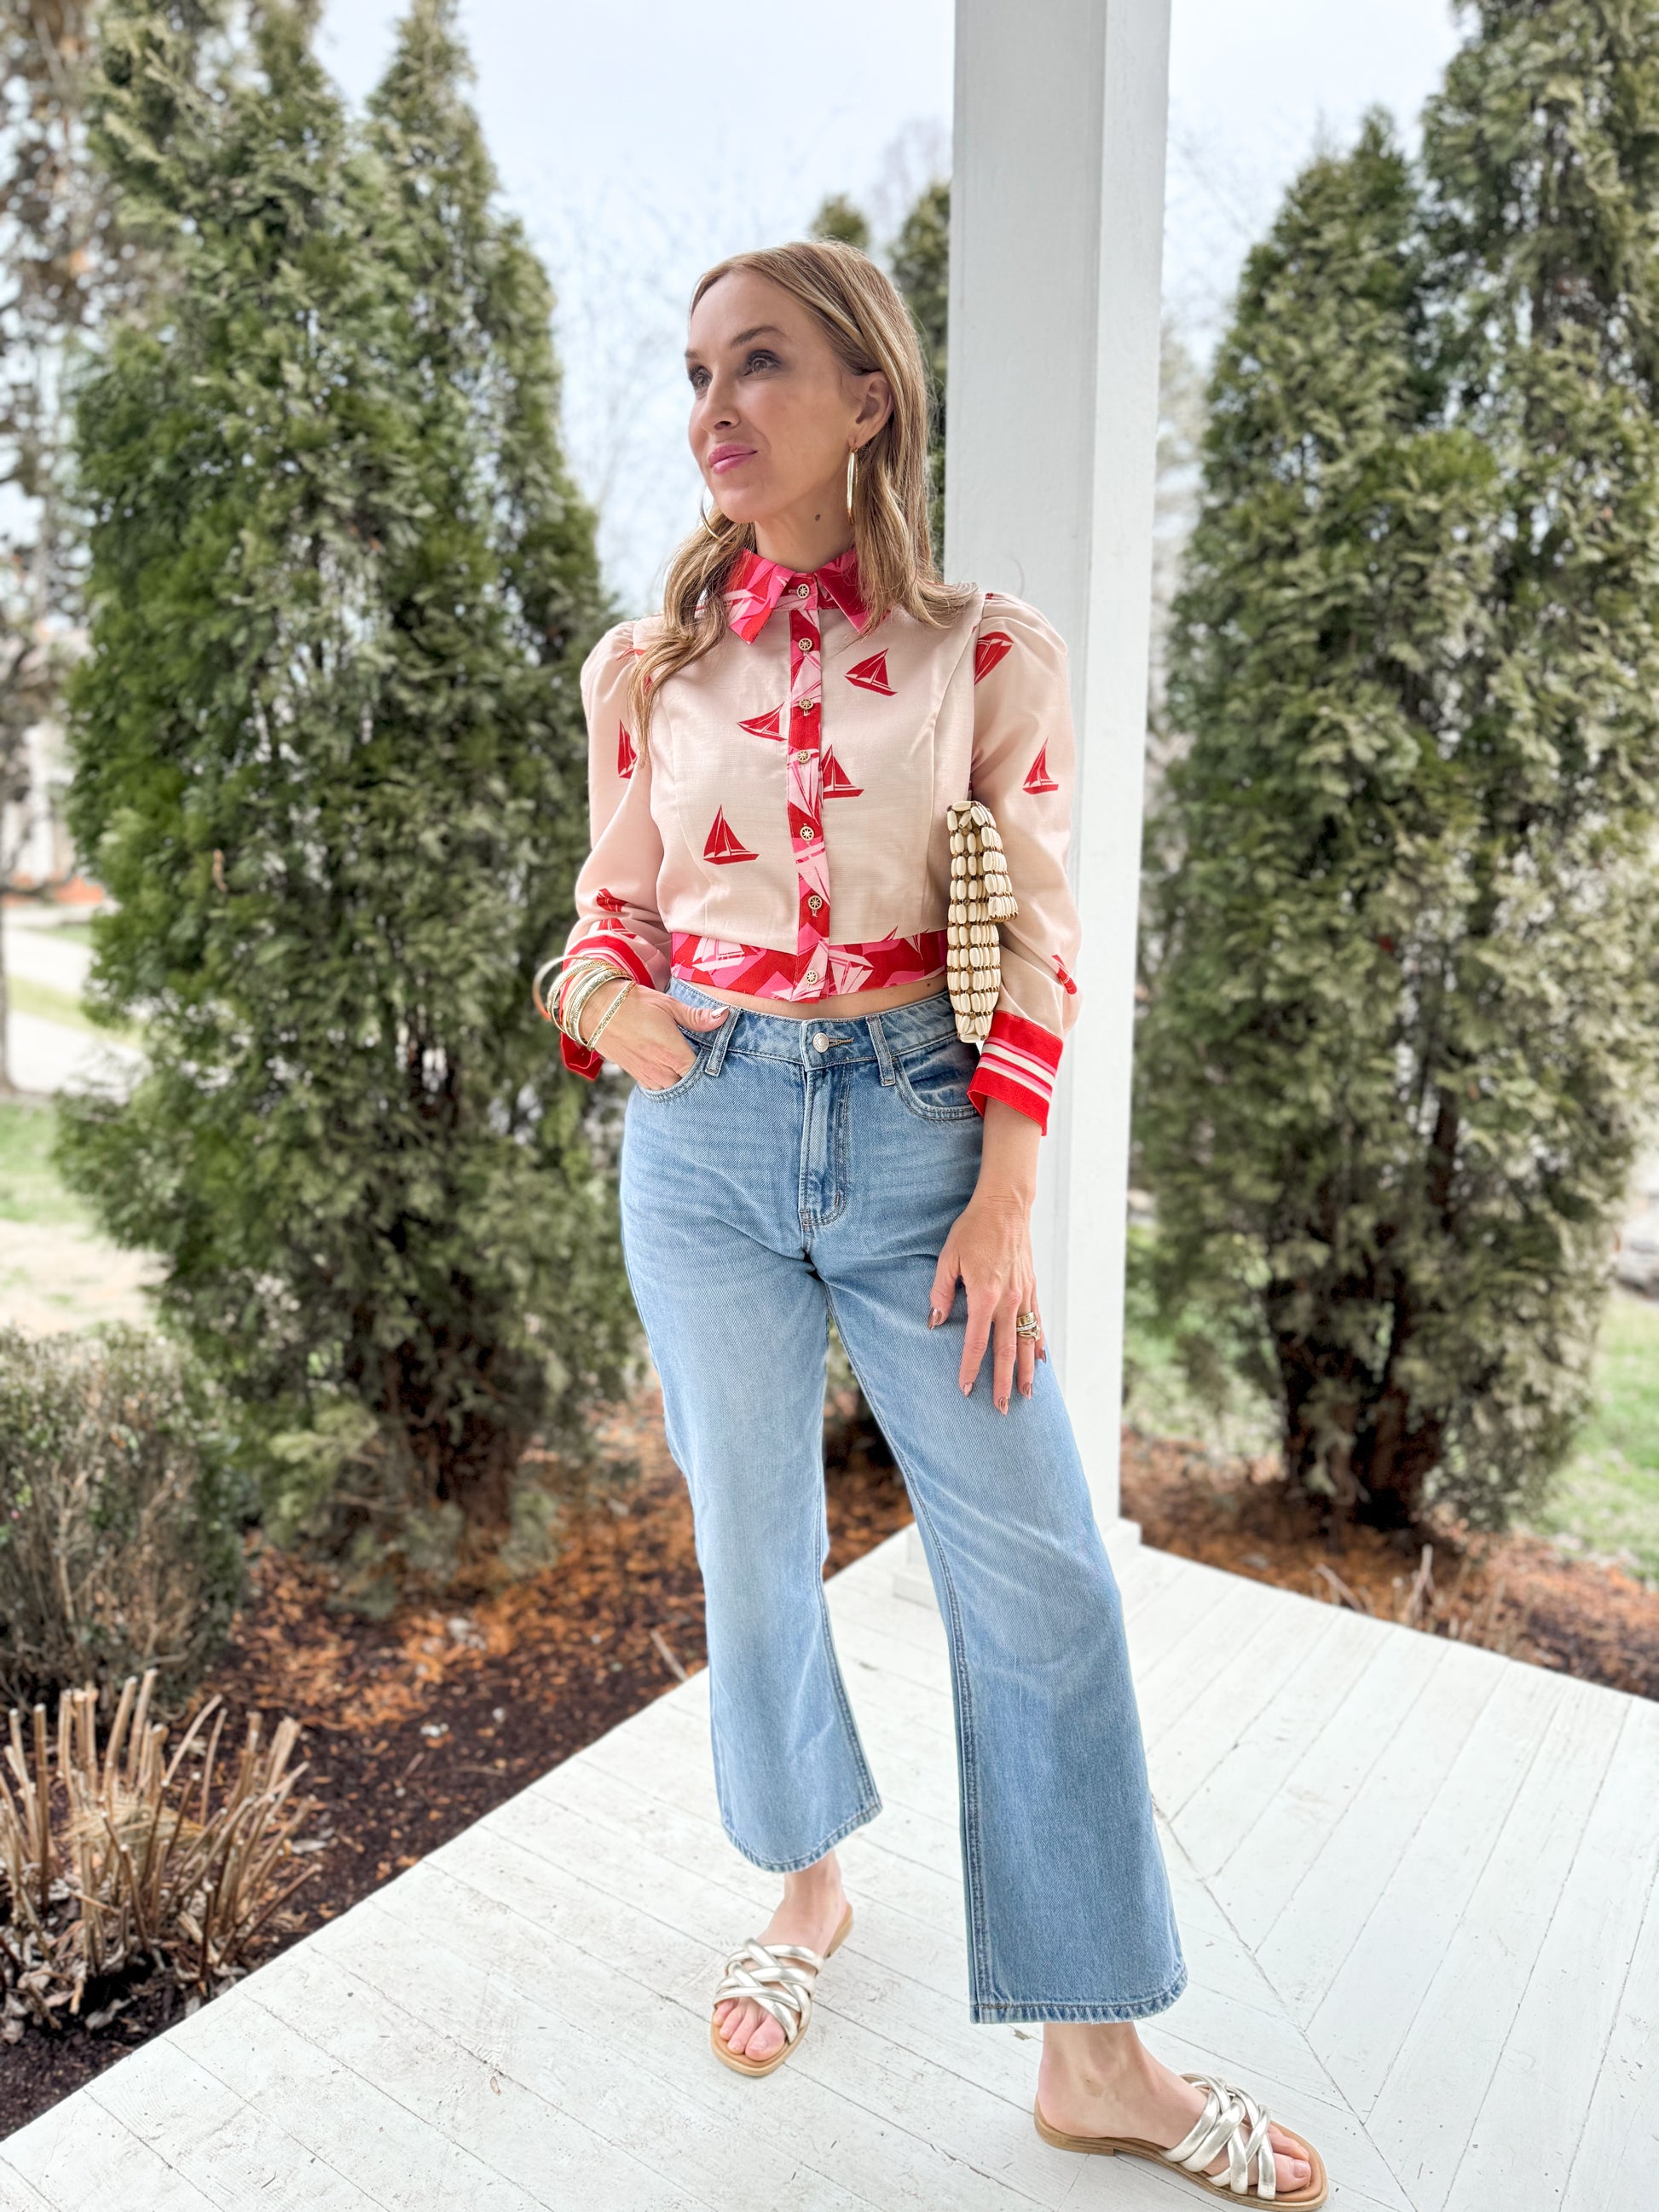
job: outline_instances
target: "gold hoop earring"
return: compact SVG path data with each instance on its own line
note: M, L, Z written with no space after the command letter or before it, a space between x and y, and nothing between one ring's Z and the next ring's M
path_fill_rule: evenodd
M720 532L711 526L709 516L711 510L705 508L700 501L700 520L702 529L708 536L718 542Z
M854 513L854 474L857 449L855 446L848 449L846 484L846 507L848 519L852 519Z

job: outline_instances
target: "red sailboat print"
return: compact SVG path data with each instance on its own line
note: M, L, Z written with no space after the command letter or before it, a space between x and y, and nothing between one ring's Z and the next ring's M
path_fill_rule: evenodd
M863 796L862 787L855 785L836 760L832 749L826 749L822 756L821 767L821 787L824 799Z
M621 915L624 910L624 902L620 896L607 888L602 888L595 894L594 903L603 912L612 915Z
M617 755L617 773L620 779L627 780L632 777L637 757L635 742L625 726L619 724Z
M1056 792L1060 787L1049 773L1046 759L1046 743L1034 761L1023 785L1024 790L1030 794Z
M860 688L886 696L892 696L894 688L889 680L886 662L886 653L884 649L849 668L846 680Z
M744 848L726 821L722 809L717 809L704 848L704 858L718 866L752 860L757 858L757 854Z
M1057 978L1067 994L1076 995L1078 986L1066 969L1058 954L1051 956L1056 970Z
M781 736L780 723L780 708L775 708L765 714L741 720L738 726L745 732L766 738L779 740Z
M1008 634L994 630L982 633L976 642L975 651L975 679L976 683L995 668L1012 648L1012 640Z

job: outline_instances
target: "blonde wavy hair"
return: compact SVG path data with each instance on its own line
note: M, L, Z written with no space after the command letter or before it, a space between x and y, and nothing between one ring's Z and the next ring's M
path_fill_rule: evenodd
M842 362L855 375L881 371L890 386L893 407L884 425L860 451L855 465L852 520L860 588L873 628L896 607L930 626L945 627L970 601L970 591L941 582L933 564L928 521L927 457L931 400L928 376L913 324L901 296L885 273L863 252L839 241L811 240L733 255L705 271L693 292L692 310L716 282L731 272L751 270L787 291L814 316ZM756 550L752 526L736 524L716 511L678 547L666 574L661 624L633 663L630 702L641 731L648 719L651 701L667 678L708 653L730 627L722 588L741 551Z

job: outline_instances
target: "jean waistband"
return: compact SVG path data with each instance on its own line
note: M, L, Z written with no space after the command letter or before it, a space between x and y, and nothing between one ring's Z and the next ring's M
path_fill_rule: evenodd
M819 1068L870 1061L882 1067L884 1079L890 1060L956 1036L955 1017L947 990L941 990L926 998L862 1017L771 1016L737 1008L729 1009L727 1020L710 1037L716 1071L729 1052ZM721 1007L725 1002L676 976L670 981L669 994L690 1006Z

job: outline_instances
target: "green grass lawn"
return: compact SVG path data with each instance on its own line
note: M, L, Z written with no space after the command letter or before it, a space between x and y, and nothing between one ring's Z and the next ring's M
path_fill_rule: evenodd
M1615 1285L1607 1310L1596 1355L1595 1408L1576 1451L1557 1482L1550 1504L1535 1524L1543 1532L1575 1540L1593 1553L1630 1555L1644 1578L1659 1584L1659 1304Z
M49 1157L57 1127L57 1113L52 1106L0 1103L0 1219L38 1224L94 1225L90 1210L64 1184Z
M1528 1526L1592 1553L1612 1557L1659 1586L1659 1304L1614 1285L1607 1309L1596 1357L1593 1412L1575 1452L1558 1478L1547 1508ZM1130 1267L1126 1321L1126 1418L1145 1434L1190 1437L1219 1452L1255 1454L1273 1449L1277 1441L1276 1410L1229 1378L1210 1391L1196 1390L1177 1356L1175 1341L1156 1327L1146 1277L1152 1231L1138 1227L1130 1231Z
M76 995L30 978L9 975L6 985L9 1003L15 1011L33 1015L103 1038L110 1038L137 1045L142 1042L142 1031L137 1025L125 1022L106 1024L93 1022Z

